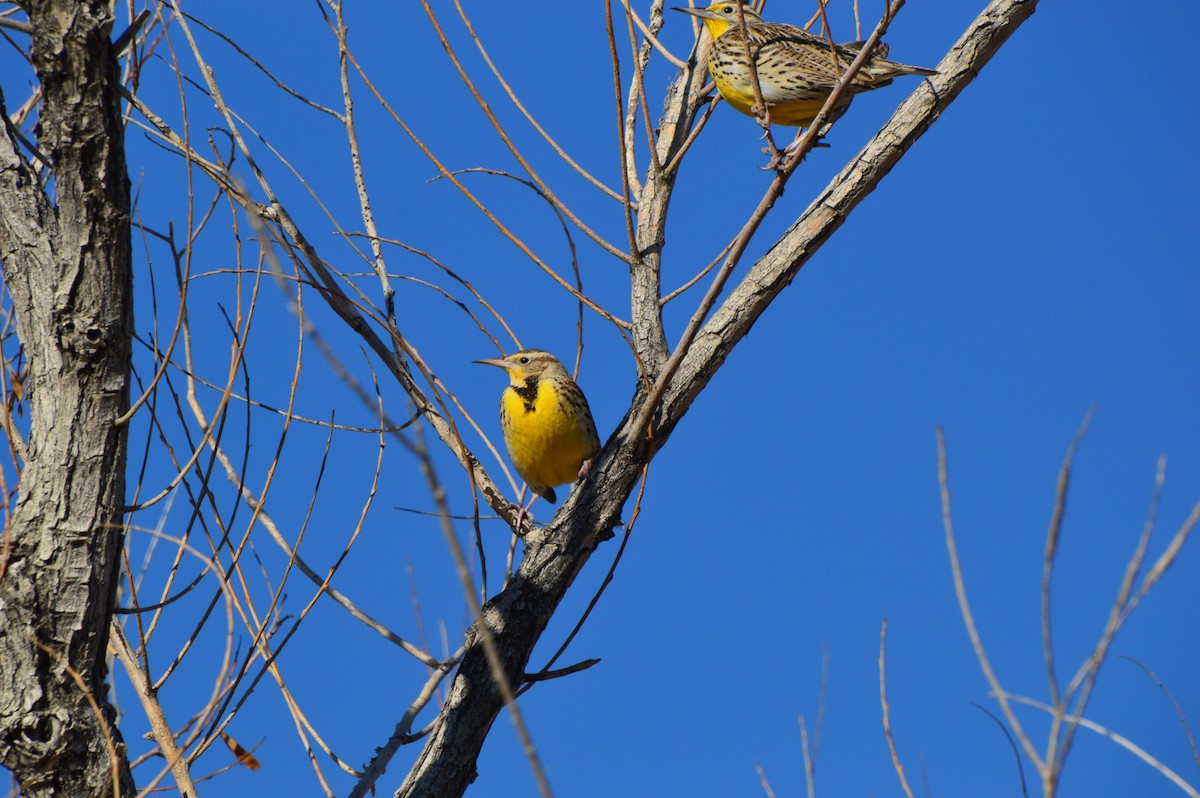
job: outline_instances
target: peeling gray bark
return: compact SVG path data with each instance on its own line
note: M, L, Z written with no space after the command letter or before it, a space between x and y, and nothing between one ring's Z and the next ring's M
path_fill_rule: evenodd
M132 323L132 289L128 182L117 83L117 62L110 40L114 14L111 1L27 0L23 5L33 26L31 54L44 96L37 129L37 145L53 165L53 201L45 195L8 126L0 138L0 258L28 368L29 428L15 511L7 535L10 550L0 572L0 762L16 775L23 796L112 796L114 775L122 795L134 794L128 765L107 699L105 652L117 583L125 484L126 431L112 423L128 408ZM96 701L105 717L98 717L87 696ZM8 120L0 93L0 118Z

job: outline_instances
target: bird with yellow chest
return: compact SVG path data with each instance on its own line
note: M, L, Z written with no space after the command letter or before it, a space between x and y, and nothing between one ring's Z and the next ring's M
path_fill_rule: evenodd
M770 123L804 128L811 124L845 72L861 51L861 41L836 45L795 25L768 22L742 2L718 2L705 8L679 7L674 9L700 18L713 41L707 60L708 70L722 98L738 111L751 116L756 116L755 78ZM852 81L834 112L834 118L848 106L853 95L889 85L893 78L907 75L934 76L938 71L886 60L887 48L883 44L877 46Z
M525 349L502 358L482 359L474 362L504 369L509 377L509 384L502 393L500 405L501 425L507 450L513 466L535 494L554 504L557 499L555 486L575 481L586 474L592 459L600 450L600 442L585 395L558 359L543 350ZM529 508L524 506L521 512L522 517Z

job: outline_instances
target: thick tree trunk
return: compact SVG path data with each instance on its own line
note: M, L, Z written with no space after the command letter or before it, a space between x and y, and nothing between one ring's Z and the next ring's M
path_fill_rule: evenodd
M42 93L37 145L53 166L54 204L47 199L19 148L0 102L6 128L0 140L0 258L28 368L29 432L23 450L18 502L6 535L7 558L0 561L0 761L17 776L23 796L108 796L133 793L127 760L108 705L105 660L108 624L115 600L121 542L126 450L125 427L113 424L128 407L132 324L129 186L124 158L116 57L110 42L114 12L110 1L30 0L24 4L33 27L31 52Z

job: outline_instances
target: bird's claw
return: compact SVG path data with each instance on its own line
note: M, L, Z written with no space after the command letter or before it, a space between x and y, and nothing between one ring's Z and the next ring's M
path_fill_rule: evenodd
M578 473L578 479L583 479L590 473L594 459L590 458L581 463Z
M787 158L789 153L788 149L780 150L775 150L773 154L771 148L762 148L762 153L771 155L767 164L759 168L764 171L771 171L782 172L786 165Z
M516 508L517 512L517 516L513 526L514 535L524 538L526 534L534 529L534 517L531 511L532 502L528 505L517 503L510 503L510 509Z

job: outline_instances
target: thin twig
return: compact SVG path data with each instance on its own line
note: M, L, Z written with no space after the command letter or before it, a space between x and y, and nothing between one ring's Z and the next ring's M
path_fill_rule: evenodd
M1026 755L1035 765L1040 773L1047 766L1022 728L993 669L985 651L972 614L967 596L961 564L959 560L952 519L946 448L943 429L939 426L936 431L938 451L938 476L942 502L942 513L946 544L949 556L958 604L978 662L997 700L1008 723Z
M179 749L156 693L149 683L147 674L139 665L121 626L114 619L110 624L110 646L122 663L151 725L153 738L161 750L172 772L181 795L187 798L194 798L199 795L192 780L188 760Z
M678 69L686 69L687 62L673 55L659 40L644 22L632 7L628 0L621 0L623 6L647 41L670 63Z
M1071 725L1085 728L1107 738L1136 756L1169 780L1191 798L1200 798L1200 792L1172 770L1138 745L1127 738L1099 724L1078 715L1068 715L1067 720ZM1012 701L1039 709L1051 715L1055 712L1054 708L1033 699L1017 695L1009 695Z
M586 235L607 252L620 260L627 262L629 256L613 245L574 214L544 182L513 141L503 126L493 113L458 58L456 52L443 31L436 15L428 0L419 0L434 28L439 41L465 85L509 151L529 176L545 193L547 197Z
M633 437L641 437L649 427L662 397L708 315L721 295L726 283L767 214L783 191L787 181L816 141L819 131L861 68L870 57L873 49L896 14L904 4L904 0L891 0L883 17L839 81L786 164L779 169L759 204L736 238L724 263L711 283L708 291L692 316L679 342L657 376L654 386L639 411L632 431Z
M622 87L620 61L616 43L611 0L604 0L605 32L613 80L613 98L616 114L616 127L622 182L623 220L630 254L638 252L634 216L635 196L640 204L640 186L637 181L637 150L633 140L633 128L636 124L637 108L636 100L637 82L631 87L627 110L622 110Z
M456 8L485 62L513 104L535 130L568 165L590 183L612 199L622 202L622 196L595 177L574 160L541 125L518 98L515 92L490 57L461 4L456 0Z
M776 796L768 781L765 773L761 766L756 761L754 764L755 770L759 778L761 786L767 798L776 798Z
M882 725L892 759L893 767L899 779L902 788L907 798L914 798L906 777L904 768L899 758L891 728L890 721L889 705L886 692L885 661L887 621L884 617L881 626L878 665L880 698L882 710Z
M1055 670L1051 626L1051 587L1054 564L1062 525L1073 460L1095 414L1094 406L1086 415L1064 458L1058 477L1052 515L1047 534L1043 560L1043 572L1041 586L1043 652L1051 702L1056 707L1060 702L1059 688Z
M601 660L597 658L591 658L563 668L531 674L526 674L524 678L526 682L541 682L560 678L577 673L590 668L598 664Z
M1194 760L1200 769L1200 752L1197 748L1196 741L1184 712L1178 701L1172 693L1153 671L1137 659L1123 654L1120 659L1125 659L1140 668L1159 688L1171 704L1182 727Z
M446 676L450 674L464 653L465 648L461 648L431 673L418 696L398 721L389 740L377 750L370 763L363 771L348 798L364 798L375 793L374 785L386 770L389 763L401 746L422 739L430 730L430 726L413 735L411 728L416 716L429 702Z
M1002 720L989 710L981 705L970 701L970 705L987 715L1001 730L1010 746L1018 771L1021 787L1021 793L1024 798L1028 798L1028 792L1021 755L1021 753L1015 741Z

